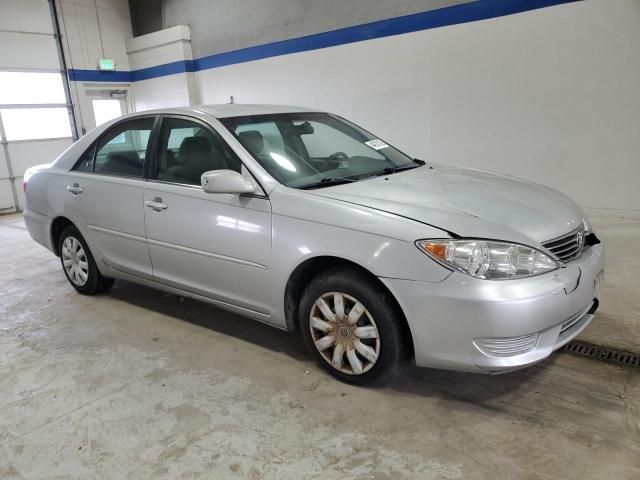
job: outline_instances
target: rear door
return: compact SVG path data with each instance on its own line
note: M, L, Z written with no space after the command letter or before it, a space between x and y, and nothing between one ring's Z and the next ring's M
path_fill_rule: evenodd
M222 302L264 314L269 314L270 292L268 276L271 253L271 207L269 199L264 195L212 194L203 192L200 182L200 175L209 170L232 169L250 177L233 151L211 127L193 118L167 116L162 119L153 166L144 197L146 230L155 279L161 283L187 290Z
M102 259L113 268L123 272L151 278L152 270L145 235L143 198L146 179L145 169L147 164L149 140L156 120L156 116L146 116L122 121L107 131L87 152L68 176L67 203L73 215L80 226L92 249L97 251Z

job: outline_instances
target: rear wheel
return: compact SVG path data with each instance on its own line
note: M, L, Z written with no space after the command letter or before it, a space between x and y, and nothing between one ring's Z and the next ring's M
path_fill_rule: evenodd
M308 348L320 364L334 376L348 383L365 384L380 380L398 372L403 364L407 353L404 347L403 323L399 313L386 292L365 275L353 270L341 269L330 271L312 280L302 296L299 313L302 334Z
M62 231L59 241L59 254L64 273L71 285L80 293L88 295L93 295L107 290L113 285L114 281L112 278L104 277L99 271L92 255L84 239L75 226L68 226Z

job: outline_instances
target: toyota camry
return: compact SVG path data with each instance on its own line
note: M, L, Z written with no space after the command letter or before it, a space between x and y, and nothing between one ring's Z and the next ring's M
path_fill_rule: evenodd
M223 105L168 109L137 113L111 121L86 134L51 163L30 169L25 176L26 207L24 217L31 236L59 257L65 277L80 294L91 295L106 291L119 278L187 297L196 298L287 331L297 330L319 364L341 380L361 384L389 377L410 359L419 366L484 373L499 373L518 369L543 360L586 328L597 309L604 258L603 247L581 208L563 194L546 187L499 174L432 163L429 159L416 159L338 115L300 108L262 105Z

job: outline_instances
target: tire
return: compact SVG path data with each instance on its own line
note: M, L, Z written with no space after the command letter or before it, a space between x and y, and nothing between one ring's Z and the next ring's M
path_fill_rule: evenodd
M379 383L399 373L405 364L410 348L406 347L404 321L389 293L364 274L352 269L339 268L331 270L314 278L303 292L299 307L299 321L304 342L316 361L332 375L344 382L360 385ZM333 343L328 337L334 337ZM324 307L319 299L324 301Z
M114 279L103 276L99 271L93 256L84 239L76 227L70 225L63 230L60 237L58 245L58 253L61 260L61 264L65 275L70 284L80 293L86 295L94 295L108 290L114 283Z

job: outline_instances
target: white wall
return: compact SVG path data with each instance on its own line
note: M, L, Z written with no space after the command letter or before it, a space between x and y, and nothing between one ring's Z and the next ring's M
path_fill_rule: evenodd
M143 27L149 27L154 24L154 13L148 14L153 5L160 3L161 28L187 24L191 27L193 52L196 58L258 45L320 33L357 25L424 12L477 1L473 0L394 0L390 1L356 0L217 0L163 0L151 2L151 8L148 0L130 0L133 20L140 27L138 20L143 19Z
M530 179L560 189L584 206L629 209L640 209L640 1L636 0L589 0L509 16L251 62L196 73L202 103L226 103L232 94L239 103L282 103L314 107L344 115L411 154L432 161L494 170Z
M201 102L196 99L196 81L193 73L182 73L162 77L154 78L133 83L135 106L135 111L141 111L162 108L166 108L200 104Z
M132 71L175 62L192 60L191 41L189 26L179 25L166 29L126 40L126 47ZM194 73L181 73L134 82L133 86L135 107L136 111L197 104L198 102Z
M100 58L114 58L117 70L129 70L128 58L125 48L125 39L132 37L132 30L128 4L128 0L96 0L95 5L93 0L56 0L61 30L64 36L63 41L68 68L96 70Z
M97 70L100 57L114 59L117 71L129 71L130 67L124 41L132 36L132 31L128 0L92 0L55 0L63 42L63 46L68 69L87 70ZM80 134L95 127L91 100L85 93L85 89L98 87L95 82L70 82L72 101L75 108ZM130 84L116 83L111 87L128 89ZM101 82L99 86L106 89L110 87L109 83Z

